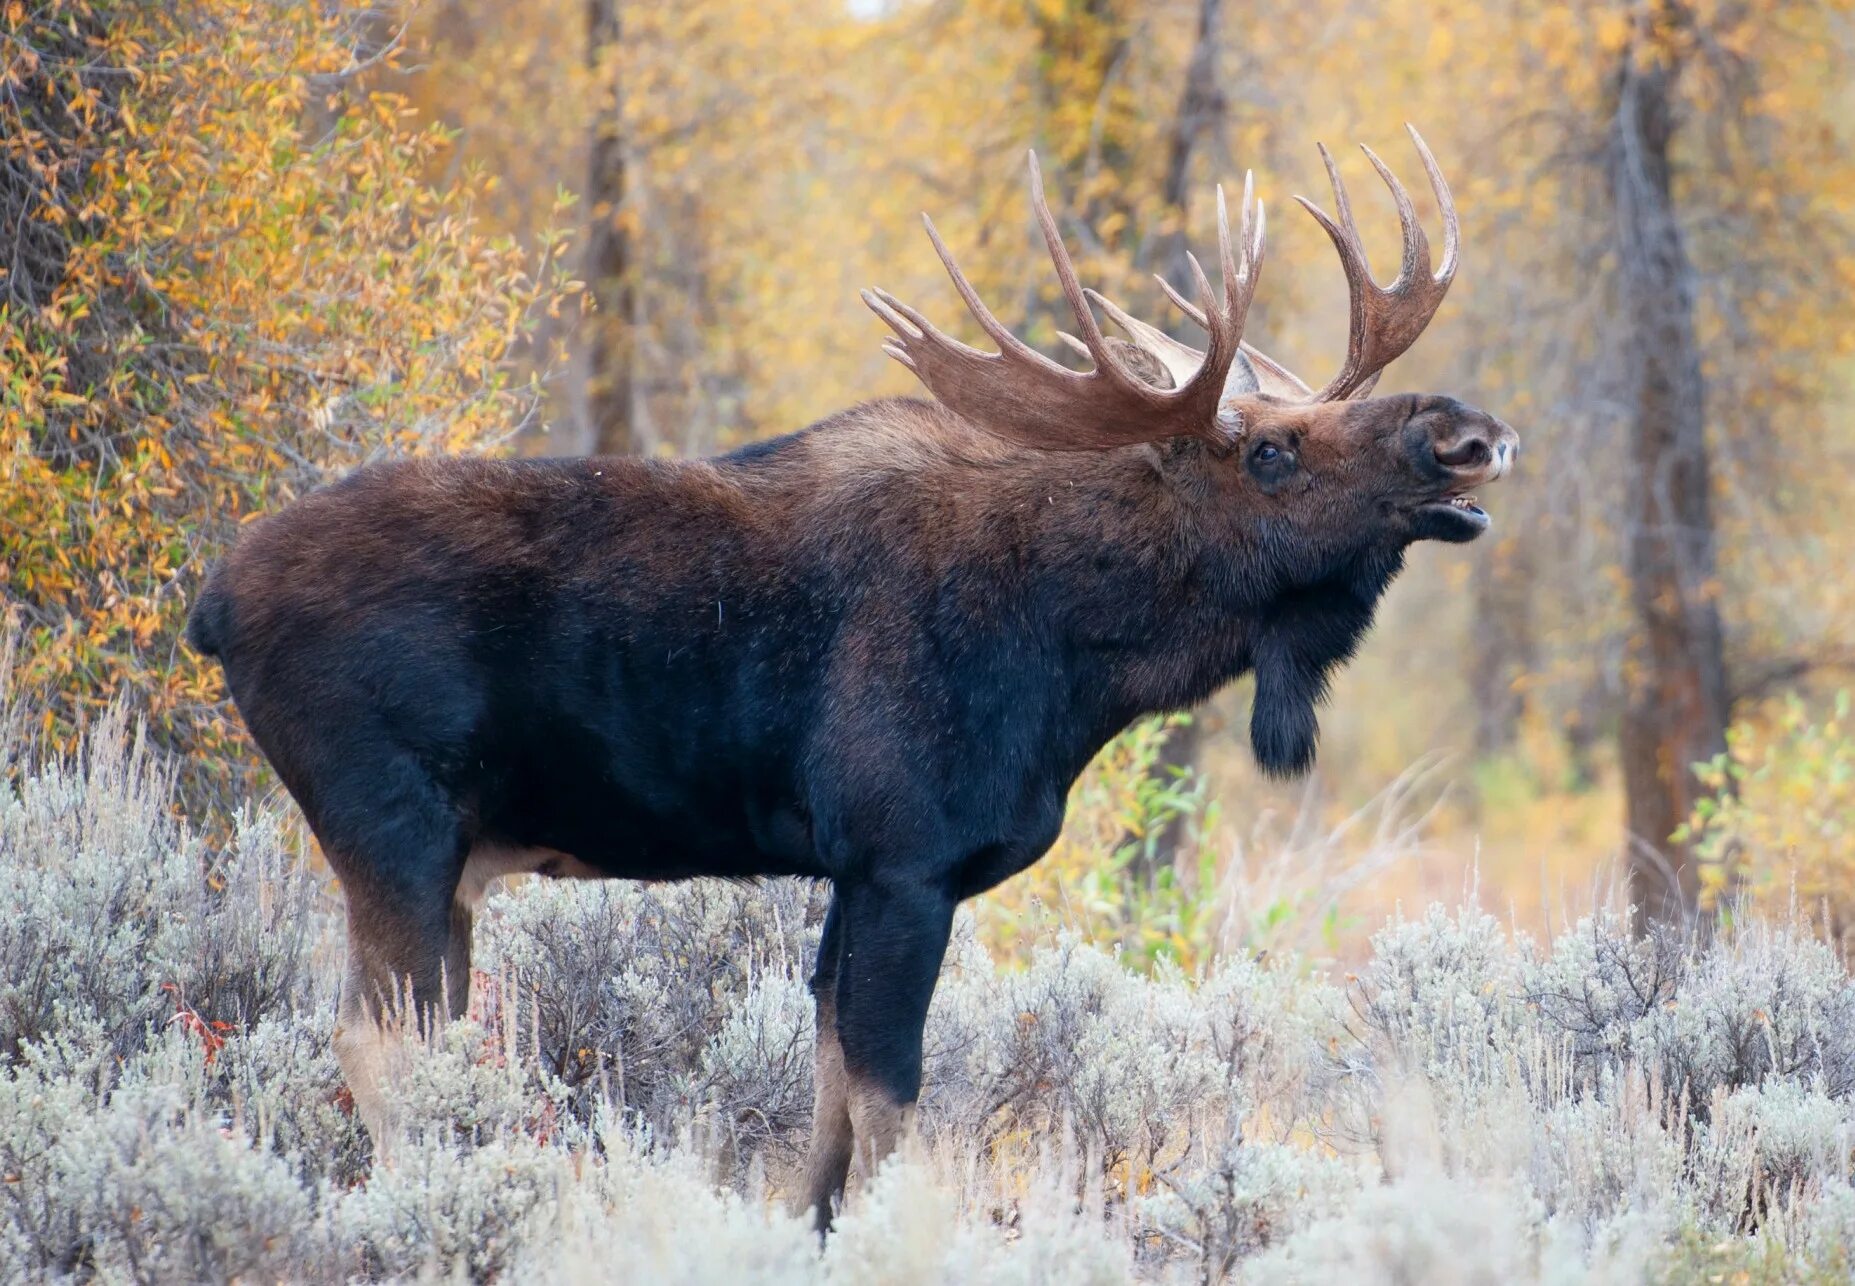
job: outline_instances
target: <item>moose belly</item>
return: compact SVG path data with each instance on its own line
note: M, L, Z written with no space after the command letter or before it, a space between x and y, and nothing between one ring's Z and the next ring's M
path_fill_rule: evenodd
M560 854L592 875L661 881L702 876L734 877L823 874L814 855L809 818L775 783L755 781L717 761L710 772L666 773L661 765L631 774L613 770L610 760L594 754L560 754L532 761L509 773L482 813L484 843L496 850Z

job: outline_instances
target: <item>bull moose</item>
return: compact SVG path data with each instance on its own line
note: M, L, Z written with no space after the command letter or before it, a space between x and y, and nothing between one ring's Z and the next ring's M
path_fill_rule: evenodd
M1140 715L1190 706L1245 672L1256 676L1250 743L1266 771L1295 774L1315 758L1318 706L1331 672L1351 655L1413 541L1472 541L1490 522L1468 493L1510 468L1518 437L1500 420L1444 395L1366 396L1433 317L1458 266L1458 223L1445 179L1413 130L1447 233L1438 269L1407 191L1374 154L1403 226L1402 269L1389 287L1373 280L1335 164L1323 146L1337 218L1301 199L1337 247L1350 291L1350 340L1342 370L1318 392L1242 340L1264 250L1264 213L1246 178L1234 245L1221 189L1217 198L1221 299L1194 258L1196 302L1167 291L1209 340L1200 353L1080 286L1030 157L1031 203L1091 369L1074 371L1024 344L993 317L928 220L933 247L996 354L967 347L882 290L862 297L895 334L883 345L934 397L868 401L797 432L710 459L416 459L370 465L255 524L210 576L188 623L191 645L219 660L250 733L304 813L346 896L350 963L333 1040L358 1107L378 1145L392 1125L382 1072L394 998L408 996L422 1022L461 1012L467 999L473 911L488 881L516 871L585 878L813 877L833 888L812 983L817 1023L815 1120L801 1200L825 1230L852 1165L874 1166L906 1131L920 1087L923 1028L956 906L1039 860L1059 834L1069 787L1101 746ZM1105 338L1091 303L1127 337Z

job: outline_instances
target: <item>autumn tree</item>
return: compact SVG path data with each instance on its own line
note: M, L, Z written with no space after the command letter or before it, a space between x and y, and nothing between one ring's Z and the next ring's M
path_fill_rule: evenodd
M1724 750L1736 669L1745 674L1759 663L1751 629L1742 627L1736 649L1722 609L1731 605L1749 625L1771 588L1724 565L1719 509L1723 497L1735 509L1744 558L1771 541L1777 516L1769 507L1789 462L1767 453L1761 467L1724 491L1714 459L1750 462L1775 417L1807 419L1821 391L1786 381L1782 372L1824 337L1793 325L1825 307L1815 253L1847 242L1841 221L1803 195L1829 176L1799 163L1818 148L1769 115L1769 86L1790 42L1769 5L1702 6L1648 0L1599 12L1592 31L1609 67L1557 151L1600 254L1597 276L1613 300L1584 381L1596 419L1612 423L1623 480L1612 501L1625 591L1617 730L1633 905L1645 920L1693 920L1703 875L1685 825L1711 788L1695 770ZM1828 9L1786 5L1788 19L1806 25L1831 18ZM1768 221L1787 204L1782 235L1769 236ZM1756 214L1761 196L1776 208Z
M585 180L586 228L582 275L589 284L595 312L586 319L581 358L579 425L584 449L603 454L625 454L633 449L631 345L635 293L628 210L626 206L627 164L623 111L624 94L619 71L623 58L623 23L620 0L586 0L586 57L599 97L591 127Z
M1672 16L1647 4L1632 15L1634 33L1618 61L1605 162L1628 331L1621 336L1631 395L1626 429L1632 498L1625 520L1625 564L1636 631L1620 737L1631 860L1630 903L1650 919L1684 919L1698 906L1699 872L1691 850L1674 838L1705 789L1693 768L1724 751L1728 709L1724 643L1719 612L1710 455L1706 431L1706 393L1695 326L1696 284L1673 188L1671 150L1683 110L1677 95L1685 41L1657 29Z
M217 675L177 644L180 623L205 568L245 521L342 468L386 453L485 447L518 432L536 404L531 391L510 381L502 360L550 292L552 240L539 257L484 235L471 216L483 179L465 174L441 190L427 181L450 144L443 130L407 122L403 98L349 86L366 61L352 35L373 9L196 0L180 5L56 0L0 16L6 52L0 119L4 200L34 252L9 273L0 310L0 357L9 376L0 390L0 577L24 637L20 682L54 737L69 737L115 693L137 692L160 734L205 753L186 757L200 790L222 791L246 761L237 751Z
M1584 8L1438 0L1420 22L1368 26L1362 43L1395 66L1441 55L1483 84L1475 112L1448 117L1448 143L1472 173L1462 197L1473 325L1445 355L1448 382L1503 410L1524 432L1523 486L1504 496L1492 559L1474 569L1482 611L1472 639L1480 704L1493 710L1482 746L1506 746L1527 703L1585 749L1601 734L1618 747L1632 900L1646 916L1691 917L1704 874L1680 832L1706 791L1693 767L1717 753L1735 702L1836 659L1839 642L1824 613L1844 598L1822 557L1822 487L1808 476L1839 439L1821 417L1837 396L1835 299L1852 269L1848 207L1835 196L1850 174L1837 111L1849 56L1845 6L1835 2L1696 4L1633 0ZM1433 86L1421 81L1409 98L1415 115ZM1374 110L1367 76L1353 112ZM1808 452L1778 450L1806 438Z

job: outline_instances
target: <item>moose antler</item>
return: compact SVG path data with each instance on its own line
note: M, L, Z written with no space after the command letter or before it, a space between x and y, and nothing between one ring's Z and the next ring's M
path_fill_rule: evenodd
M1157 331L1136 322L1081 285L1044 196L1040 169L1033 152L1028 163L1033 209L1094 370L1073 372L1024 344L994 317L962 272L929 218L922 216L931 241L972 315L1001 350L995 354L978 351L937 330L922 314L882 290L863 290L862 298L896 333L883 350L915 372L937 399L957 413L1012 441L1042 449L1097 449L1190 435L1224 443L1229 435L1216 421L1227 373L1239 358L1242 332L1263 256L1265 218L1246 174L1240 224L1241 258L1233 248L1222 188L1216 195L1223 299L1220 303L1196 258L1187 255L1201 302L1191 309L1211 340L1205 354L1168 340L1155 352ZM1107 343L1088 304L1091 296L1174 374L1174 388L1163 389L1133 373Z
M863 299L897 334L883 349L915 372L934 395L950 408L1008 439L1044 449L1092 449L1181 436L1228 442L1232 427L1218 417L1219 404L1232 395L1263 393L1291 402L1324 403L1363 397L1371 391L1383 369L1410 347L1436 314L1458 264L1459 230L1453 199L1433 156L1414 127L1407 126L1444 220L1444 262L1433 272L1427 239L1407 190L1371 148L1362 148L1394 197L1403 235L1402 267L1391 285L1380 287L1373 277L1337 166L1324 144L1319 149L1333 189L1337 221L1304 197L1296 197L1333 240L1349 285L1350 315L1348 354L1339 374L1317 393L1293 372L1241 340L1264 253L1264 214L1246 173L1241 213L1241 260L1233 253L1223 192L1217 189L1218 233L1224 296L1220 307L1196 257L1187 256L1201 302L1193 303L1159 277L1167 297L1211 337L1204 353L1131 316L1096 291L1081 287L1045 199L1036 155L1029 158L1033 208L1082 337L1061 333L1064 340L1095 363L1092 372L1072 372L1025 345L994 317L965 277L927 216L922 216L931 241L970 311L1002 351L985 354L941 333L918 312L880 290L862 292ZM1134 373L1104 339L1090 306L1091 302L1166 370L1174 387L1167 389Z
M1242 350L1256 370L1263 391L1292 401L1329 402L1361 397L1370 392L1382 370L1409 349L1434 316L1458 266L1459 224L1450 191L1431 153L1414 127L1406 126L1426 172L1445 225L1443 264L1433 274L1428 242L1407 190L1370 147L1361 147L1393 195L1404 241L1399 275L1389 286L1381 287L1374 280L1335 161L1324 145L1318 145L1334 194L1338 223L1304 196L1295 198L1321 225L1336 246L1349 285L1350 313L1348 354L1339 374L1317 394L1286 368L1245 343ZM1203 326L1202 310L1182 297L1162 277L1158 282L1170 298L1191 320ZM1146 348L1143 338L1129 334Z
M1393 195L1401 225L1403 245L1400 273L1388 287L1379 287L1373 279L1335 162L1324 146L1319 147L1334 194L1338 225L1308 199L1295 198L1322 226L1338 250L1348 282L1351 310L1348 354L1340 372L1314 400L1335 402L1368 390L1380 372L1414 343L1437 311L1453 278L1458 263L1459 227L1453 200L1433 156L1414 127L1407 126L1442 215L1445 232L1443 263L1433 275L1427 240L1407 190L1369 147L1361 148Z

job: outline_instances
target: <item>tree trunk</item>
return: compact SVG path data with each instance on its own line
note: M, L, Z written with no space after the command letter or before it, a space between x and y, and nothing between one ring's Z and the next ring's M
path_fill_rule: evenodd
M1630 492L1625 501L1625 562L1634 626L1625 679L1621 750L1626 798L1631 902L1640 924L1692 920L1700 883L1692 848L1671 839L1704 792L1690 768L1724 750L1728 711L1704 415L1704 387L1694 326L1695 282L1672 197L1669 152L1676 125L1671 82L1676 71L1665 61L1648 67L1625 55L1608 160L1623 291L1631 413L1628 458Z
M589 222L583 273L594 307L585 324L579 436L583 449L595 454L625 454L634 450L632 343L634 271L630 233L625 223L626 161L622 122L622 89L615 83L610 86L610 111L595 123L589 154L586 197ZM610 70L622 33L619 0L586 0L587 59L597 75Z
M1475 613L1470 674L1476 716L1475 751L1481 756L1505 753L1513 748L1527 703L1521 687L1521 680L1534 669L1536 661L1532 615L1533 567L1528 538L1523 534L1500 538L1472 564L1472 593Z
M1217 77L1217 43L1222 0L1199 0L1198 21L1193 51L1168 147L1168 160L1163 197L1178 226L1167 238L1158 260L1168 281L1189 299L1195 290L1186 256L1189 242L1185 226L1189 200L1189 184L1193 154L1205 136L1215 137L1223 128L1228 104ZM1154 771L1169 777L1179 770L1196 773L1203 750L1209 707L1207 702L1194 711L1190 722L1171 730ZM1171 865L1191 838L1188 826L1177 820L1168 825L1153 848L1154 866ZM1166 329L1177 337L1185 322L1176 311L1170 309Z
M1194 294L1194 284L1186 257L1190 241L1184 223L1188 208L1191 164L1197 147L1206 134L1222 133L1227 115L1227 99L1218 78L1217 49L1222 0L1199 0L1196 36L1167 151L1168 161L1162 197L1179 225L1165 240L1158 261L1169 283L1189 299ZM1184 320L1172 311L1166 329L1176 335Z

